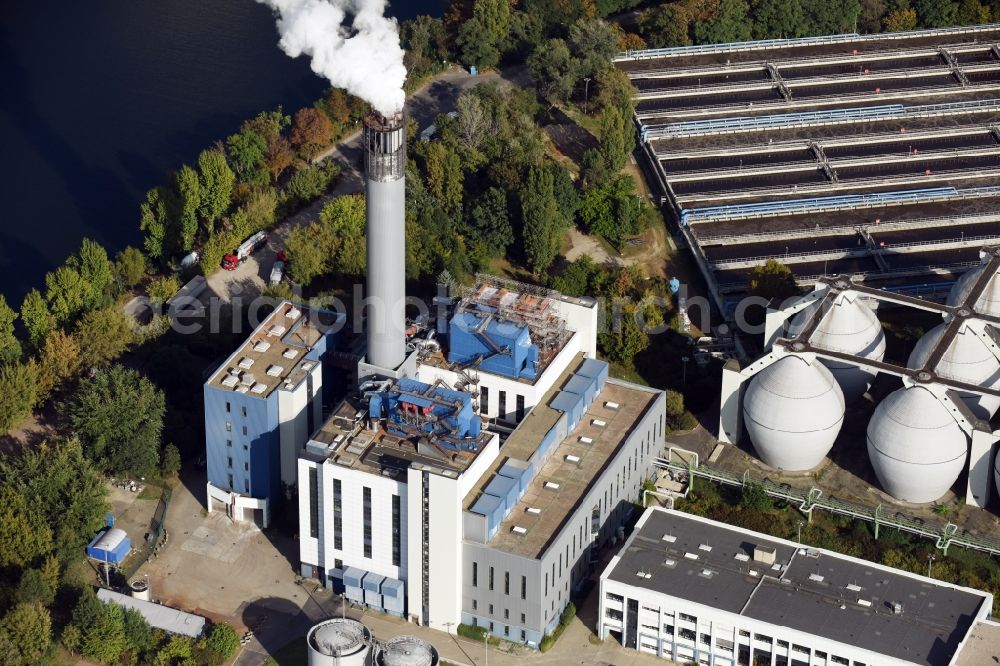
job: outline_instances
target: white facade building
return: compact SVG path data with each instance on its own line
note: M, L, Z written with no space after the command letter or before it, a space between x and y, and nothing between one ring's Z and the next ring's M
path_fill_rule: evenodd
M641 518L632 535L601 576L598 636L614 638L627 647L679 661L716 666L767 664L774 666L900 666L904 665L945 666L955 663L976 624L989 618L994 598L988 593L961 587L821 549L812 548L677 511L651 507Z

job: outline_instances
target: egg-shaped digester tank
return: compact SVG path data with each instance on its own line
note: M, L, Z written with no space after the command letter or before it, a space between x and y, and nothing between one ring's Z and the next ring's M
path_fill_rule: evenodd
M974 331L969 326L962 326L952 340L933 372L942 377L989 388L1000 388L1000 362ZM945 332L948 324L940 324L929 331L917 341L907 363L910 369L922 369ZM989 420L1000 408L1000 397L988 396L965 392L958 392L964 402L978 418Z
M975 303L970 304L972 309L977 313L1000 317L1000 275L994 274L990 279L986 287ZM986 265L981 265L969 270L958 279L950 291L946 301L947 305L954 307L964 303L976 283L986 270Z
M744 423L753 445L763 461L773 468L792 471L804 471L816 467L831 449L842 425L845 411L844 396L831 371L816 359L790 354L770 365L753 377L745 393L743 404Z
M379 666L439 666L439 656L435 647L427 641L411 636L402 635L394 637L381 645L375 663Z
M950 489L964 468L967 452L967 438L944 404L929 390L921 385L899 389L888 395L875 409L867 429L867 446L871 464L884 490L896 499L914 503L928 503L939 499Z
M872 309L859 300L856 294L842 293L833 299L831 307L810 337L810 343L818 347L858 356L877 361L883 360L885 352L885 336L880 322ZM850 404L861 398L874 380L875 373L844 362L830 359L822 359L822 363L830 370L840 386L846 403ZM820 302L814 302L792 318L789 334L797 335L820 307Z
M371 647L372 639L370 630L362 623L352 619L334 618L312 626L306 637L308 649L308 666L370 666L373 662Z

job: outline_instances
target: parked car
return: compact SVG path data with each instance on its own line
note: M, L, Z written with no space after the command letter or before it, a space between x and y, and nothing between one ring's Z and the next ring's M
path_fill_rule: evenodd
M274 262L270 275L269 282L272 286L280 283L284 275L285 263L280 260Z

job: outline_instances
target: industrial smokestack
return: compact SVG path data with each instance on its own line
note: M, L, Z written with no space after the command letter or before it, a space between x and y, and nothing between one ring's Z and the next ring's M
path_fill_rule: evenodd
M402 364L405 354L405 191L406 142L404 115L400 112L387 116L374 112L364 119L364 131L366 191L368 313L367 318L367 363L386 369L396 369Z

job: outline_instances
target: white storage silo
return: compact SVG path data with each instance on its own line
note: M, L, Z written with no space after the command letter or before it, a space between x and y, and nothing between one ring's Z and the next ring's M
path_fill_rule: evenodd
M995 273L990 280L983 292L972 307L975 312L994 316L1000 316L1000 280ZM986 269L986 265L980 265L968 271L959 278L949 293L946 303L950 306L957 306L963 303L971 291L976 282Z
M395 637L384 643L380 647L376 662L377 666L439 666L439 654L432 644L416 637L403 635Z
M948 347L934 371L939 376L976 385L993 388L1000 388L1000 362L970 327L963 325ZM947 324L940 324L926 333L916 344L908 360L908 368L919 369L923 367L946 330ZM959 393L965 402L977 417L988 420L1000 407L1000 397L978 395L971 393Z
M867 444L869 456L876 474L884 490L899 500L916 503L932 502L943 496L954 483L964 468L967 452L967 438L944 404L926 387L913 386L896 390L885 398L875 410L867 428Z
M308 655L308 666L370 666L373 662L371 650L372 637L369 629L363 624L355 620L337 618L324 621L312 627L307 635Z
M812 345L834 351L857 355L869 359L879 361L883 360L885 351L885 336L880 322L872 309L860 301L856 294L842 293L833 299L831 309L819 324L809 340ZM875 377L874 373L843 362L822 358L822 363L829 368L841 387L846 403L850 404L863 396L870 386ZM795 335L803 328L809 319L819 308L819 302L815 302L803 310L792 319L789 333Z
M845 411L844 396L831 371L816 359L809 360L799 355L789 354L759 372L751 381L744 396L743 411L745 426L757 452L765 463L774 468L793 471L809 470L817 466L831 449L842 425Z

